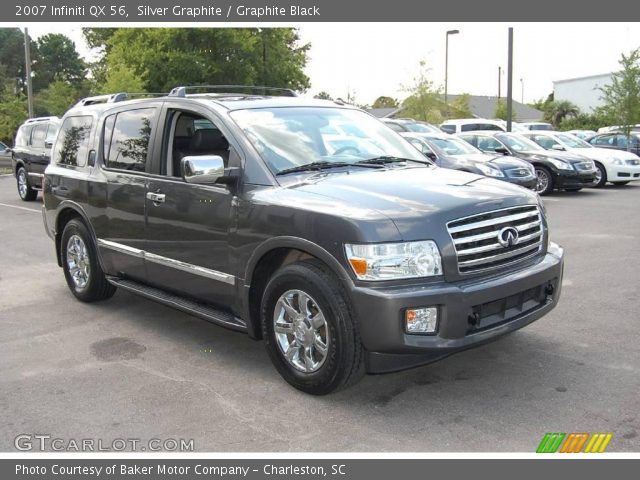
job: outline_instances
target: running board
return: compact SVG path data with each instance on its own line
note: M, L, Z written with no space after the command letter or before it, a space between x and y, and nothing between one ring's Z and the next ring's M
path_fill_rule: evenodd
M144 284L129 279L125 279L117 277L108 276L107 280L114 286L142 296L149 299L166 305L221 326L238 331L247 332L247 328L245 322L229 313L216 309L209 305Z

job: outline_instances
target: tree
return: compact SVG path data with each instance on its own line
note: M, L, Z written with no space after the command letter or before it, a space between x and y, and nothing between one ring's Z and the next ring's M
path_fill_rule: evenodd
M28 115L26 98L21 92L16 94L14 88L9 86L5 86L4 90L0 90L0 141L12 146L15 135L18 128L24 121Z
M332 96L328 93L326 91L322 91L315 95L314 96L315 99L329 100L333 100Z
M577 129L582 130L593 130L597 131L601 127L614 124L616 122L603 112L597 111L595 113L589 114L582 113L574 117L570 117L566 118L560 123L559 128L564 131Z
M413 84L404 89L410 94L403 102L403 114L416 119L433 123L441 123L443 119L442 111L443 103L440 98L440 88L435 87L434 83L430 79L428 75L430 70L427 66L425 61L421 61L419 73L413 80Z
M104 53L102 72L98 67L99 82L105 83L110 75L109 70L125 67L152 92L165 92L178 85L218 84L265 85L305 91L309 86L309 78L304 74L309 44L300 45L297 30L289 28L266 29L248 28L221 29L211 28L186 29L182 28L123 28L110 32L96 33L94 29L85 30L85 36L91 38L92 45L100 47Z
M398 100L388 96L380 96L372 103L372 108L396 108L400 106Z
M473 113L470 106L470 94L466 93L458 96L450 105L450 118L473 118Z
M580 112L578 106L567 100L563 100L555 101L555 100L548 103L545 110L545 119L551 122L556 127L560 125L562 121L569 117L574 117L578 116Z
M17 85L21 87L25 82L24 34L17 28L0 28L0 64L2 67L3 78L7 81L17 82Z
M611 83L601 88L603 94L602 98L606 104L600 110L604 114L611 118L614 124L619 125L624 133L629 136L632 126L640 122L640 48L629 53L628 55L622 54L619 63L621 67L620 71L613 74ZM627 142L629 146L632 142Z
M133 70L133 69L124 65L113 65L108 71L104 82L98 88L98 92L102 94L107 94L121 92L136 92L138 93L146 91L146 86L141 76L137 75Z
M34 95L34 111L37 116L61 116L74 104L80 99L89 94L88 89L73 85L67 82L60 80L56 80L47 87Z
M39 38L35 43L33 74L33 88L35 92L45 88L50 84L59 80L68 82L75 85L79 85L85 79L86 71L86 66L76 50L74 42L62 34L48 34Z
M508 119L507 110L507 104L506 99L501 98L497 100L494 116L497 119L506 120ZM515 112L512 110L511 120L514 121L516 120Z

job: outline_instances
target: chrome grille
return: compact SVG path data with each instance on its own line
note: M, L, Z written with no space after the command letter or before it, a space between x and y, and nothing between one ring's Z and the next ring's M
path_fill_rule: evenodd
M537 206L531 205L498 210L463 218L449 222L447 227L454 244L457 256L459 272L463 274L471 273L483 270L497 268L523 260L532 256L540 251L543 239L543 226L541 216ZM513 244L506 246L499 242L499 234L507 227L513 227L517 232L517 239Z

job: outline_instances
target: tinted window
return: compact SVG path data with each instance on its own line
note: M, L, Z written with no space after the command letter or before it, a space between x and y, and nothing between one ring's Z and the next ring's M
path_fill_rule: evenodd
M111 138L108 149L105 149L105 163L107 167L135 171L145 171L149 142L151 134L151 126L155 109L140 109L117 113L111 133L105 127L105 141L109 133Z
M503 131L503 129L497 125L493 124L479 124L477 126L479 130L499 131Z
M505 148L499 141L492 137L478 137L477 144L477 148L485 152L494 152L498 148Z
M53 157L55 163L64 165L79 166L85 166L88 152L89 135L91 131L92 123L92 117L88 116L79 116L77 117L69 117L65 119L61 127L55 143Z
M44 148L45 144L45 139L47 135L48 124L44 123L46 124L41 124L34 127L31 136L31 146L37 148Z
M461 126L461 131L471 131L480 130L480 128L478 128L478 124L465 124Z
M454 125L441 125L440 128L443 131L447 133L453 134L456 130Z
M25 147L28 145L31 133L33 126L21 126L18 131L16 137L15 142L15 146Z
M48 144L52 144L55 142L58 130L58 126L60 126L56 123L50 123L48 127L47 134L45 140L45 146Z
M612 135L603 135L605 136L600 136L593 139L590 143L594 145L598 145L611 146L613 145L614 136Z

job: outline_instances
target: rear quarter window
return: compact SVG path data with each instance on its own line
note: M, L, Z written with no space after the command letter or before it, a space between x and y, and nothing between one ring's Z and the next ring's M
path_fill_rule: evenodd
M456 128L455 125L441 125L440 128L444 132L452 134L456 132Z
M155 108L147 108L119 112L106 120L103 144L105 166L109 168L141 172L145 172L153 120L155 113Z
M89 138L93 122L92 116L73 116L65 119L57 136L53 151L53 162L60 165L79 166L85 166L88 154L89 146Z
M23 125L18 130L16 136L15 143L14 141L16 147L27 147L29 143L30 139L31 133L33 126L29 126Z

